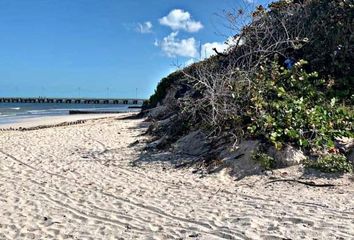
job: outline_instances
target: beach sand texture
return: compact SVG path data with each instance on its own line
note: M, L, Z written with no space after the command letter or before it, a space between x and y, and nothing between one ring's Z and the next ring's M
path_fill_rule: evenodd
M132 161L140 158L146 136L141 136L148 126L141 120L118 120L114 118L90 120L80 125L49 128L25 132L12 131L8 132L0 132L0 239L174 239L354 239L354 185L347 179L338 179L331 182L342 185L334 188L317 188L294 183L281 182L266 184L269 178L265 176L255 176L236 181L223 173L202 177L192 173L191 169L175 169L166 161L146 162L135 166ZM155 159L166 160L163 154L156 154ZM141 142L133 146L128 146L137 140Z

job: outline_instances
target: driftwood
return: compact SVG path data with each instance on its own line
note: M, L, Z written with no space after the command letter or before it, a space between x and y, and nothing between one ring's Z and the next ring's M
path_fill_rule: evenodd
M312 181L303 181L295 179L275 179L277 180L273 180L266 183L267 184L273 183L276 182L294 182L302 184L307 186L316 187L333 187L338 186L340 185L328 184L318 184Z
M43 129L48 128L60 127L67 126L82 124L86 123L88 121L86 120L78 120L76 121L68 122L58 123L60 124L43 125L32 127L20 127L16 128L12 127L6 128L0 128L0 131L31 131Z

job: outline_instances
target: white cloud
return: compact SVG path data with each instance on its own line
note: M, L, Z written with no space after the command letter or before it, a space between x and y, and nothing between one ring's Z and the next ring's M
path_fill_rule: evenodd
M226 51L229 47L236 45L238 40L238 39L233 37L229 37L226 42L218 42L206 43L202 45L201 50L201 58L204 59L214 55L216 55L216 53L213 49L215 48L218 52L222 53ZM239 46L243 44L242 38L241 40L238 44L239 44Z
M198 21L194 21L191 17L191 15L189 12L179 9L174 9L166 16L160 19L159 20L160 24L162 25L169 26L172 30L176 31L177 30L184 30L188 32L197 32L203 28L203 27L202 23Z
M160 46L163 51L167 56L172 57L180 56L185 57L196 57L198 54L197 47L197 43L195 39L194 38L182 39L181 40L177 38L178 32L172 32L171 34L164 38L163 39L160 43L156 41L155 42L155 47L156 45Z
M147 21L143 23L138 23L138 25L136 29L138 32L143 33L151 33L152 31L153 26L151 22L149 21Z
M217 49L217 51L221 53L225 51L228 47L228 45L224 43L220 42L213 42L211 43L206 43L202 45L201 50L201 58L204 59L217 54L216 53L213 49Z

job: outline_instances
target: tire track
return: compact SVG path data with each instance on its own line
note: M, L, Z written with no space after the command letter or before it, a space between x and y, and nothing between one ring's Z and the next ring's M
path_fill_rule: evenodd
M183 222L187 224L192 224L206 230L198 232L211 235L215 237L220 237L220 233L225 237L233 240L234 236L221 232L214 233L212 232L208 232L208 230L214 230L221 229L213 224L211 225L207 223L200 222L174 216L166 213L160 209L152 206L146 206L142 204L134 202L128 199L121 198L111 194L105 192L99 189L98 192L105 196L112 198L121 202L129 205L133 207L141 209L158 216L167 218L174 221L178 221ZM88 188L80 184L74 179L69 179L63 176L56 174L51 173L44 170L35 168L29 165L24 163L13 156L7 153L0 149L0 153L19 163L20 163L29 168L36 171L40 171L47 174L57 176L62 178L68 180L74 181L75 185L77 185L90 191L93 191ZM71 184L68 181L67 184Z
M122 222L120 221L102 217L95 215L86 213L75 208L67 204L65 204L53 198L50 194L46 193L47 189L58 194L60 194L64 197L73 200L72 198L66 196L66 194L60 193L60 191L52 189L53 188L45 188L39 183L29 178L27 180L34 184L42 190L42 192L37 192L38 194L48 201L49 201L70 212L79 217L78 218L78 219L82 218L86 218L99 221L102 222L112 224L116 226L123 228L121 229L126 229L128 225L128 227L140 233L147 233L143 231L147 229L142 229L136 226L134 226L126 222ZM11 179L10 177L0 174L0 176L7 180L12 182L13 184L17 184L19 179L14 179L16 178ZM98 210L105 212L112 212L112 210L104 209L102 209L95 207L97 211ZM124 218L128 221L132 220L136 220L137 219L128 218L124 216L119 216L123 218ZM87 207L83 206L81 206L85 208ZM76 200L73 201L77 202ZM26 189L29 190L31 189Z

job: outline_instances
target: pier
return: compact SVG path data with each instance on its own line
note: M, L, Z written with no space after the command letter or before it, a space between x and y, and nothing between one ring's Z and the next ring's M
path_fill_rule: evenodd
M39 103L72 104L113 104L134 105L142 105L143 103L146 99L117 99L95 98L25 98L11 97L9 98L0 98L0 103Z

